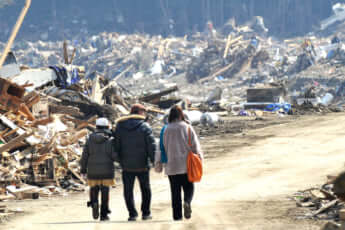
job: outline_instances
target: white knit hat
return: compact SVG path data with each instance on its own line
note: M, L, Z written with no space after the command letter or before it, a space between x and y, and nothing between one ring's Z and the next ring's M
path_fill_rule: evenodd
M96 126L100 126L107 127L109 126L109 120L108 122L107 118L98 118L96 121Z

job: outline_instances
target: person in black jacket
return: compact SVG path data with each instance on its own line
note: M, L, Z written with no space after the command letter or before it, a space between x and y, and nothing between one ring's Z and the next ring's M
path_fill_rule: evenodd
M101 213L100 220L103 221L109 220L108 214L110 213L109 206L109 187L115 185L114 174L114 161L117 159L116 154L113 150L113 142L109 128L109 121L105 118L100 118L96 120L96 131L89 136L83 151L80 163L81 167L81 173L84 177L87 173L88 184L90 187L90 200L88 203L88 207L92 206L92 214L94 219L99 219L99 203L98 201L99 191L101 191Z
M154 163L154 156L156 148L155 140L153 136L151 127L145 122L145 116L146 110L144 106L139 104L134 104L131 109L131 115L118 120L115 132L115 150L118 154L120 164L122 168L122 177L124 188L124 196L129 215L128 221L134 221L138 218L138 213L136 209L133 195L133 191L135 179L137 177L139 181L142 198L142 203L141 208L143 220L147 220L152 219L150 208L151 200L151 194L149 170Z

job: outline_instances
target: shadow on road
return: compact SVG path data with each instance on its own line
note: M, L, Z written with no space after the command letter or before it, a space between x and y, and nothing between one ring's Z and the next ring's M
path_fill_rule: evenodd
M151 221L137 221L133 222L125 221L102 221L104 222L96 221L80 221L62 222L54 222L42 223L38 223L36 224L45 225L65 225L82 224L123 224L127 223L131 224L148 223L154 223L152 224L159 223L170 223L173 221L171 220L155 220Z

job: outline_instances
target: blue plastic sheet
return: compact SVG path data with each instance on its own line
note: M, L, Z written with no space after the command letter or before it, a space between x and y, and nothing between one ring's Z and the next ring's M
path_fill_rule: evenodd
M239 116L249 116L248 112L244 110L242 110L239 112Z
M327 59L331 59L335 57L335 50L330 50L327 55Z
M291 104L285 103L274 103L267 105L265 109L265 111L275 112L276 111L280 111L278 110L283 109L284 112L287 113L291 110Z

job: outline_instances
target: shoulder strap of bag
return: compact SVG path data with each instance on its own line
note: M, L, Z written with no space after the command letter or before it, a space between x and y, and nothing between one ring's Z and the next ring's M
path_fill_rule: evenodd
M192 147L191 138L191 129L192 128L188 127L188 144L191 148Z
M161 162L163 163L167 163L167 159L168 161L164 145L164 134L165 130L167 127L167 125L166 125L164 126L163 127L160 134L160 142L161 158Z

